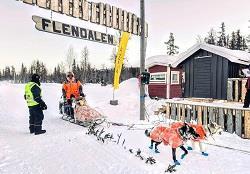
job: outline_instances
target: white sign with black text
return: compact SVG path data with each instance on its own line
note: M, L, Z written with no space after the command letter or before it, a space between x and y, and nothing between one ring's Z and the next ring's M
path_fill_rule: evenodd
M51 33L56 34L72 37L76 38L81 39L103 43L112 45L116 45L115 38L115 36L109 34L103 33L96 31L91 30L84 28L71 25L55 21L37 16L32 16L33 21L37 24L35 26L37 30Z

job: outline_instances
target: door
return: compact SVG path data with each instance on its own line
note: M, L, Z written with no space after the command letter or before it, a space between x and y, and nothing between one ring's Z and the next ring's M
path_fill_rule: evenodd
M212 85L211 78L211 58L195 58L194 61L194 97L203 98L211 98L211 83Z

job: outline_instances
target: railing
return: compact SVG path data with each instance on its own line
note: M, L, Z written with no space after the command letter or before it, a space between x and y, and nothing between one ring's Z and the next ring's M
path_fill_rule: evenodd
M227 100L230 101L243 102L245 97L246 91L245 84L246 86L247 79L245 78L228 78L227 89Z
M203 104L197 104L193 103L191 104L179 101L167 101L166 106L166 118L175 120L182 121L190 122L191 120L195 120L200 124L207 125L208 123L215 122L219 125L226 131L230 133L235 133L239 136L243 138L247 138L250 139L250 109L240 108L233 108L229 106L216 106L215 104L211 105L207 103Z

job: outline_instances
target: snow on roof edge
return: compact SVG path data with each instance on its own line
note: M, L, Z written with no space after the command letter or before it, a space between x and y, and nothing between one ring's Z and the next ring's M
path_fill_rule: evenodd
M171 64L173 67L177 67L178 65L189 57L193 54L200 49L204 49L205 50L221 56L226 58L232 62L247 65L249 65L250 61L250 54L246 52L244 51L237 50L239 54L240 51L242 55L243 52L246 56L248 54L248 58L244 60L244 58L240 56L236 55L236 50L231 50L227 48L221 47L218 46L201 43L198 44L196 44L190 48L186 51L179 55L179 59Z
M178 58L178 56L162 55L155 55L157 56L152 56L147 58L146 61L146 68L149 68L156 65L167 66L171 65L169 66L171 66L173 62L175 62Z

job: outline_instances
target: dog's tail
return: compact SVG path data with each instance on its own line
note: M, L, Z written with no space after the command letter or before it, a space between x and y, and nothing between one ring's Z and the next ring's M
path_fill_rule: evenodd
M150 132L147 128L145 131L145 134L148 138L150 136Z

